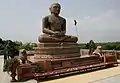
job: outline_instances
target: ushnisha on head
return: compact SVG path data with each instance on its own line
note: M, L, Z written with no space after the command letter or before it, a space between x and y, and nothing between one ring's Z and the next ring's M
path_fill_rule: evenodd
M59 15L61 7L62 6L58 3L54 3L50 6L49 10L50 9L51 14Z

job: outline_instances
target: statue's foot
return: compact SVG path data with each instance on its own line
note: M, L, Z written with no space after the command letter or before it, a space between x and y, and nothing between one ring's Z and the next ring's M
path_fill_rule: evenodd
M17 82L17 80L15 78L10 81L12 82Z
M3 72L6 72L8 70L4 69L3 68Z

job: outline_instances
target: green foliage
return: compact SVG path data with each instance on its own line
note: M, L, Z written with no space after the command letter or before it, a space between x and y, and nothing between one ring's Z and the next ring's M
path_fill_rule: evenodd
M12 53L13 54L20 50L21 49L30 50L34 50L34 46L35 47L38 45L35 43L30 43L32 42L27 43L23 43L19 41L3 40L2 39L1 37L0 40L0 50L3 50L5 46L7 41L10 41L10 46ZM120 50L120 42L107 42L105 43L94 43L94 46L92 47L96 47L98 45L102 46L102 49L105 50ZM80 49L89 49L90 45L89 46L90 42L87 43L79 43L78 46Z
M82 44L78 44L78 47L81 49L87 49L86 44L87 43L80 43Z
M10 72L12 69L13 64L18 63L20 62L15 58L12 58L7 60L5 65L4 66L5 70L8 72Z
M37 46L37 44L35 43L30 43L32 42L27 43L23 43L19 41L15 41L8 40L2 40L2 38L0 38L0 50L4 50L4 48L6 45L8 41L10 42L10 50L12 51L12 55L13 54L20 50L20 49L33 50L35 50L32 48Z
M117 59L120 59L120 53L118 52L115 54L117 55Z
M42 72L41 71L41 69L39 65L36 65L34 69L36 73Z
M0 50L2 50L4 48L3 43L4 43L2 39L0 37Z
M101 45L103 50L120 50L120 42L107 42L105 43L94 43L97 45ZM89 43L85 43L77 45L82 49L88 49L89 47Z
M31 50L35 50L32 48L37 46L36 45L35 43L24 43L26 44L22 44L20 47L20 49Z

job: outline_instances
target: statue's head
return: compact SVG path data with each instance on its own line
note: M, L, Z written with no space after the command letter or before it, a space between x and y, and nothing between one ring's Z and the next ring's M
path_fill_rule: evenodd
M25 49L21 49L20 52L22 54L26 54L26 50Z
M62 6L58 3L53 3L50 8L50 12L56 15L59 15L61 7Z

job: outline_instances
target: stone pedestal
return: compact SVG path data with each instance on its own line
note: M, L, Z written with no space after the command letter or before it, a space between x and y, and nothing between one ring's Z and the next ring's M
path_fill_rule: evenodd
M77 61L79 62L80 55L80 51L77 45L77 43L40 43L39 42L38 47L35 48L34 61L35 62L36 62L40 64L42 69L45 71L51 71L56 69L67 68L69 67L76 66L72 64L76 62L73 61ZM79 63L78 64L79 66Z
M76 57L80 57L80 51L78 47L77 48L77 43L40 43L39 42L38 47L35 48L35 59L54 59L58 58L56 59L61 58L59 59L64 58L69 58Z

